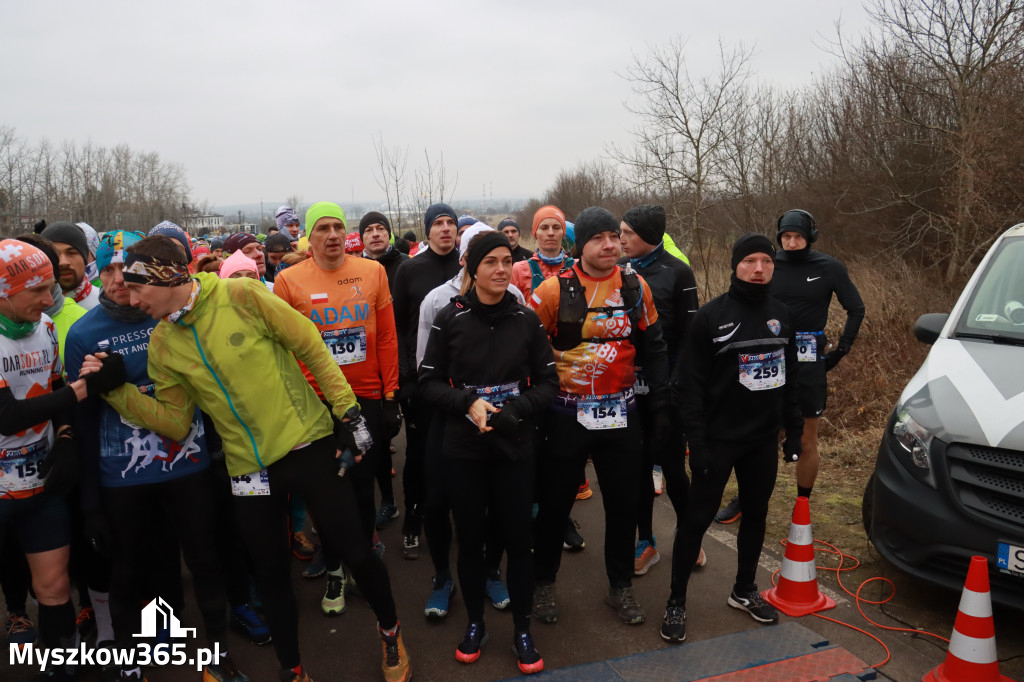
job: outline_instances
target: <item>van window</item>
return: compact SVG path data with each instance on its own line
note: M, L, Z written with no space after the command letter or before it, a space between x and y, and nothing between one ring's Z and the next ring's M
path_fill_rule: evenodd
M958 322L955 333L959 336L989 338L1012 342L1024 342L1024 237L1016 237L1002 242L976 285L964 314Z

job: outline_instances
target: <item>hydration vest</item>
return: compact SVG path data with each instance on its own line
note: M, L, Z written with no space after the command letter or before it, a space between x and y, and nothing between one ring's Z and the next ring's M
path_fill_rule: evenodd
M619 306L588 307L585 290L574 268L570 267L563 268L557 276L560 287L560 294L557 323L552 339L553 348L560 351L565 351L573 348L584 342L593 343L605 343L622 340L628 340L632 343L640 320L642 292L638 274L628 265L621 272L621 294L623 303ZM593 312L604 313L610 316L620 310L625 311L630 320L631 331L627 336L603 338L584 338L581 333L587 314Z

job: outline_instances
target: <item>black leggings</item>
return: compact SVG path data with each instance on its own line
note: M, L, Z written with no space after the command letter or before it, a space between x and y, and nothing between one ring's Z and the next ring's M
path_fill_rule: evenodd
M102 503L114 544L111 560L110 608L118 647L134 647L132 635L141 630L139 603L150 586L143 581L147 571L160 568L152 565L153 555L145 551L154 545L148 538L154 531L154 520L166 519L175 531L186 563L193 576L194 592L205 626L208 641L223 643L228 624L227 603L220 560L218 554L216 528L210 521L215 517L213 480L207 470L165 482L124 487L107 487L102 490ZM173 556L163 556L163 562L181 563L176 550Z
M578 423L575 416L552 411L548 414L547 437L539 463L539 508L535 526L535 562L537 583L546 585L554 583L561 559L563 536L567 518L573 505L588 455L592 457L601 489L605 518L605 538L604 557L606 570L611 587L620 588L630 586L632 582L638 487L637 478L640 466L641 430L637 411L630 412L626 428L589 431Z
M325 437L290 453L268 467L271 494L260 496L235 496L234 500L238 521L257 576L266 618L281 668L292 668L300 664L297 605L291 582L291 557L288 530L288 494L300 494L312 512L322 542L326 567L333 572L345 562L376 615L381 628L394 628L397 619L389 576L383 563L371 550L360 524L355 496L349 476L339 477L334 437Z
M373 440L373 444L368 452L364 453L362 460L346 473L346 478L350 477L359 511L359 516L367 544L371 546L375 527L376 508L375 503L375 480L378 468L388 447L382 417L382 400L357 397L359 406Z
M485 584L490 568L484 554L485 543L490 545L492 519L497 522L502 531L508 553L507 581L516 631L528 630L534 584L534 571L531 553L532 537L531 529L533 469L532 457L514 461L489 456L486 460L448 459L448 480L452 509L459 538L458 571L469 622L482 622L485 599Z
M432 411L427 403L418 396L414 396L411 400L402 401L402 409L405 417L406 439L405 465L403 471L403 486L405 498L405 514L402 531L404 535L419 535L422 527L422 517L426 494L425 465L425 456L427 445L427 433L430 427Z
M678 519L684 513L688 499L689 481L685 471L685 454L686 446L685 437L678 420L673 420L670 434L655 434L654 415L645 397L637 397L638 410L643 430L643 442L638 492L637 531L639 540L653 540L653 506L655 497L651 472L655 464L661 464L667 493ZM659 443L667 444L667 450L656 452Z
M708 479L692 479L689 500L684 516L678 521L672 573L670 603L677 605L685 604L687 584L699 553L703 536L710 525L721 503L722 496L731 471L735 469L742 513L737 540L737 569L734 590L751 590L756 588L755 577L764 539L769 501L775 485L779 459L777 436L773 434L770 438L749 442L709 441L708 445L713 457L712 471Z

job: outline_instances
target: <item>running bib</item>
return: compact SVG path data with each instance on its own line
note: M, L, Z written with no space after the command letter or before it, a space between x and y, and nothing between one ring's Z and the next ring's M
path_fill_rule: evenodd
M577 398L577 422L589 430L599 430L621 428L627 427L627 418L626 399L623 393L604 396L582 395Z
M467 388L475 391L479 397L500 410L506 401L513 397L520 396L519 382L513 382L495 386L467 386ZM465 416L470 422L476 425L471 416L467 413Z
M757 354L739 354L739 382L751 391L769 390L785 385L785 349L781 348L773 352Z
M265 469L261 469L260 471L249 474L231 477L231 486L233 495L242 497L253 496L265 496L270 495L269 472Z
M21 493L34 490L43 486L45 479L38 474L39 467L48 452L48 440L44 438L19 448L4 450L0 450L0 490L9 493Z
M332 330L322 332L322 336L337 364L341 366L365 361L367 353L367 340L365 327L356 327L352 328Z
M815 362L819 359L817 350L818 344L818 336L820 336L820 332L796 332L797 358L798 362Z
M643 373L643 368L639 366L635 366L635 378L634 391L636 395L648 395L651 390Z

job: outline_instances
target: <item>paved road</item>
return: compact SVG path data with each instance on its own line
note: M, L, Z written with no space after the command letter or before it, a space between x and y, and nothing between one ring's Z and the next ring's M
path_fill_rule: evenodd
M670 550L674 517L666 495L656 499L655 532L662 543L663 561L635 583L641 603L647 609L648 622L640 626L624 626L602 599L607 586L601 553L603 535L600 491L591 471L595 497L576 504L573 515L580 521L587 544L585 552L565 555L557 587L562 617L557 625L534 624L535 640L549 670L670 646L659 638L659 625L668 593ZM395 522L381 534L388 547L384 559L391 573L400 617L417 680L495 680L519 675L511 649L511 615L488 608L486 617L491 639L478 662L467 666L454 661L454 649L465 627L465 610L458 595L445 622L428 623L421 612L429 591L432 566L425 550L418 561L404 561L400 555L400 522ZM300 562L295 562L295 583L299 594L304 662L316 681L379 680L380 646L374 632L374 616L363 599L352 597L346 614L332 619L321 616L318 609L323 583L299 578ZM693 576L688 601L688 641L699 641L760 626L743 613L725 605L735 570L735 551L730 547L735 527L712 525L713 534L704 541L710 564ZM867 628L885 641L892 651L892 660L880 670L893 680L915 681L943 660L946 648L926 637L883 632L866 624L848 597L838 608L823 615ZM913 625L926 621L942 624L939 633L948 636L956 613L958 595L901 580L898 596L884 610ZM879 664L886 655L879 645L864 635L816 617L804 617L799 623L850 651L868 664ZM1000 658L1017 657L1002 664L1002 673L1024 680L1024 634L1019 614L997 611L996 628ZM276 681L276 662L271 648L256 648L233 636L235 658L255 682ZM199 679L199 675L179 668L149 669L146 676L153 682ZM13 682L32 678L23 667L11 672L5 659L0 678ZM770 585L772 557L767 555L757 580L763 589ZM866 613L886 624L901 626L877 607L865 606ZM195 608L185 614L186 625L195 625ZM836 586L833 578L819 574L823 586ZM777 538L767 540L778 561Z

